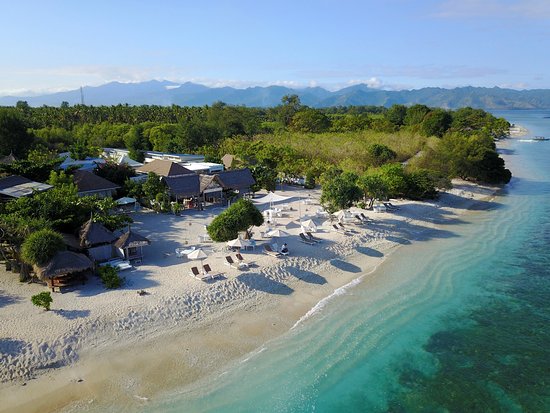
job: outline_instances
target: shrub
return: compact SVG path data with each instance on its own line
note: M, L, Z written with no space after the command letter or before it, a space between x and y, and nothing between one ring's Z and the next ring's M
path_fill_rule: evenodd
M62 236L58 233L50 229L43 229L33 233L26 238L22 245L21 254L22 259L27 263L33 265L44 265L50 261L57 252L65 249L65 245Z
M240 199L226 210L217 216L207 228L208 233L213 240L219 242L228 241L237 238L240 231L244 231L253 225L258 226L263 223L263 216L250 200Z
M50 292L42 292L40 293L35 295L31 297L31 301L35 306L42 307L47 311L51 310L50 309L50 306L53 301L52 297Z
M117 270L113 267L108 265L107 266L99 267L98 273L104 285L108 289L115 289L121 287L123 280L118 274Z

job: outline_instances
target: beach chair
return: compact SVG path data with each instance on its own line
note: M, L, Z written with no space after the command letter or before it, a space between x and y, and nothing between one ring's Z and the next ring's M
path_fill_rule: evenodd
M358 223L362 225L368 223L365 220L360 217L360 215L356 214L353 216L360 222Z
M319 243L323 241L321 239L314 236L312 234L310 231L306 231L306 235L309 239L310 240L314 242Z
M315 242L308 239L306 237L303 233L299 233L300 241L306 244L311 245L315 245Z
M356 231L351 229L346 228L343 223L339 222L338 221L338 225L342 231L343 230L347 235L347 233L352 232L356 233Z
M237 253L236 256L237 259L240 267L241 265L244 268L248 268L248 264L245 260L243 256L239 253Z
M389 202L384 202L383 204L388 210L392 210L394 211L399 209L399 207L395 206Z
M363 213L361 212L360 216L361 216L366 223L371 223L375 221L371 218L367 216Z
M202 281L206 280L206 277L202 274L199 271L197 267L191 267L190 270L189 275L191 275L193 277Z
M239 268L233 260L231 256L225 256L225 264L231 267L232 268L239 269Z
M214 279L219 277L223 274L219 273L214 273L209 265L210 264L204 264L203 267L203 274L205 279Z
M337 232L343 234L347 234L347 232L346 232L340 228L339 227L338 225L334 224L333 223L332 228Z
M265 244L263 247L265 253L271 256L278 257L282 255L278 252L273 250L269 244Z

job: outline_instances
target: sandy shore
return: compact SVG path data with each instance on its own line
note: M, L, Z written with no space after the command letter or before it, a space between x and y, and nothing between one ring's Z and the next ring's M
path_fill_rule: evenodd
M509 130L509 136L512 138L522 137L528 135L530 131L526 128L520 125L516 125L514 124Z
M107 292L96 278L84 286L61 294L55 293L51 312L46 312L31 305L29 296L44 290L44 285L17 283L17 274L1 274L0 281L0 387L1 411L84 411L114 404L120 408L132 410L163 393L224 369L232 362L259 348L263 343L287 331L325 297L363 274L371 272L400 247L423 238L427 232L455 222L472 206L483 207L483 200L490 197L498 188L455 182L455 187L436 202L398 201L399 211L394 213L377 213L362 211L375 221L367 226L347 224L353 232L348 235L337 233L321 225L326 219L315 216L319 191L284 190L284 195L293 196L289 203L292 209L285 217L277 218L277 227L290 233L285 239L291 252L290 257L274 258L262 253L260 248L242 253L251 265L249 270L241 271L224 265L224 256L228 254L223 244L200 244L197 237L205 232L204 227L221 209L185 212L181 217L148 213L136 214L133 228L151 239L153 245L145 250L145 258L139 267L123 273L127 281L122 289ZM225 273L221 279L206 283L189 277L189 268L196 263L176 257L174 249L192 245L203 248L213 269ZM298 240L300 216L312 218L319 226L317 236L324 241L316 246L305 245ZM260 245L265 242L258 234L266 229L265 225L255 232ZM143 289L149 293L140 297L136 292Z

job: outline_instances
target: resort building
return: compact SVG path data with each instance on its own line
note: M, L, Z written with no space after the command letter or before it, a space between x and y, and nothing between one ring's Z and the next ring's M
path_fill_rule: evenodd
M96 195L101 198L114 197L116 191L121 187L103 178L98 176L91 172L84 170L78 170L73 173L74 182L78 189L78 196L91 196Z
M35 192L43 192L53 187L52 185L36 182L24 177L16 175L12 175L4 178L0 178L0 201L7 201L11 199L18 198L31 195Z

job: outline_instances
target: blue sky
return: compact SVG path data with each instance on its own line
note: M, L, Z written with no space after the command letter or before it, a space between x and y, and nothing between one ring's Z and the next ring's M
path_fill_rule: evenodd
M510 87L519 89L550 88L550 0L340 0L172 1L168 0L20 1L1 0L0 35L2 39L0 71L0 95L73 89L85 85L95 86L112 81L126 82L165 79L178 82L191 81L212 86L229 85L238 87L277 84L299 87L317 85L334 89L357 83L365 83L385 89L408 89L429 86L450 87L470 85Z

